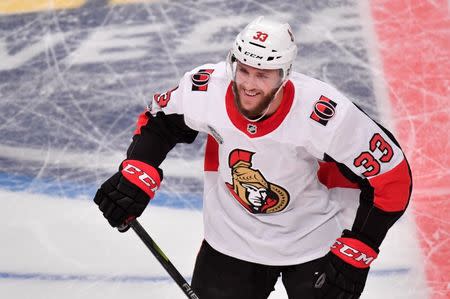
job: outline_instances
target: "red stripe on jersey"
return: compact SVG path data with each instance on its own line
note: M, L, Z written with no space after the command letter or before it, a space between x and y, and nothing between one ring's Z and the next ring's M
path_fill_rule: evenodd
M319 181L329 189L338 187L345 188L359 189L359 184L352 182L343 175L340 171L336 163L334 162L319 162L319 169L317 173Z
M290 110L293 102L295 91L294 84L288 80L284 87L284 91L283 98L279 107L272 115L265 119L257 122L249 122L238 110L234 101L234 95L232 87L232 82L229 84L226 96L226 105L227 113L234 126L251 138L263 136L275 130L283 121ZM256 128L252 134L248 129L249 124Z
M218 150L218 146L219 148L217 141L210 135L208 135L205 152L204 165L204 171L218 171L219 163Z
M410 197L410 189L412 182L408 165L405 158L401 163L389 171L378 176L369 179L369 183L374 189L374 205L384 211L389 212L396 212L405 210Z
M145 111L139 115L136 124L136 128L134 132L134 135L138 135L141 134L141 128L144 126L146 126L149 120L149 117L146 115L147 111L147 110Z

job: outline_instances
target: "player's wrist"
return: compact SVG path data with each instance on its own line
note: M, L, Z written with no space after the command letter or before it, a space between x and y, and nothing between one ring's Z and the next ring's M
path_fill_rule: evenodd
M136 186L149 196L150 198L154 197L155 193L159 187L161 182L161 178L158 170L154 167L144 162L136 160L127 159L122 162L120 169L121 174L131 183Z
M342 236L338 238L330 248L331 253L333 254L348 264L349 264L356 268L362 269L369 268L371 264L377 257L379 252L378 248L370 244L370 242L357 234L353 232L348 230L344 230Z

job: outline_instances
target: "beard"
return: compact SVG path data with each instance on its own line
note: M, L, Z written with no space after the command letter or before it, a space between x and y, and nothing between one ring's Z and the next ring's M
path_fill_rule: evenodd
M240 113L250 120L255 119L257 119L263 115L271 102L274 98L279 88L275 88L271 90L268 94L264 96L262 100L258 103L256 107L250 110L243 108L240 96L238 92L238 88L236 82L233 81L234 101Z

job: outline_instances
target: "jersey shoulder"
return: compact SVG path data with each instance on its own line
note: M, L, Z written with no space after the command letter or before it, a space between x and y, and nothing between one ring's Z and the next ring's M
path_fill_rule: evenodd
M313 153L320 157L328 147L333 137L339 129L341 123L347 118L353 104L348 98L331 85L322 81L300 73L294 72L290 79L293 84L295 89L295 93L291 116L289 118L289 128L293 131L301 131L303 134L297 134L294 138L298 144L309 144Z
M213 114L224 109L225 96L230 80L227 74L226 65L225 61L214 64L205 64L197 67L185 73L179 85L179 92L177 100L180 108L178 113L183 114L188 125L198 131L202 131L206 130L207 122L209 118L214 118Z
M214 100L222 99L228 86L231 81L230 77L227 73L227 68L226 63L223 61L215 64L205 64L197 67L185 73L180 83L180 86L183 91L183 96L186 101L195 101L196 103L205 102L209 103Z
M348 111L353 105L352 101L348 99L345 95L340 92L333 86L320 80L307 76L303 74L294 72L291 78L295 89L295 110L302 115L302 119L313 128L321 130L328 130L336 125L344 118Z
M222 62L204 64L193 69L185 73L183 79L188 85L192 84L192 91L205 91L208 89L204 87L212 83L216 83L229 81L229 77L227 73L226 61L220 61Z
M343 105L348 105L352 104L351 100L350 100L333 86L330 84L317 79L297 72L293 72L291 79L294 85L296 92L296 94L300 96L302 102L306 104L313 104L317 102L321 97L327 98L331 101L335 103L339 103Z

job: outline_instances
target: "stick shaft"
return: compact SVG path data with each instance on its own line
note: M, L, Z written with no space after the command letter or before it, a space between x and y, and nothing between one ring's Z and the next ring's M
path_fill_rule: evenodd
M163 252L137 220L133 218L128 224L134 231L139 237L160 263L177 284L182 290L188 298L195 299L199 299L199 298L192 289L191 287Z

